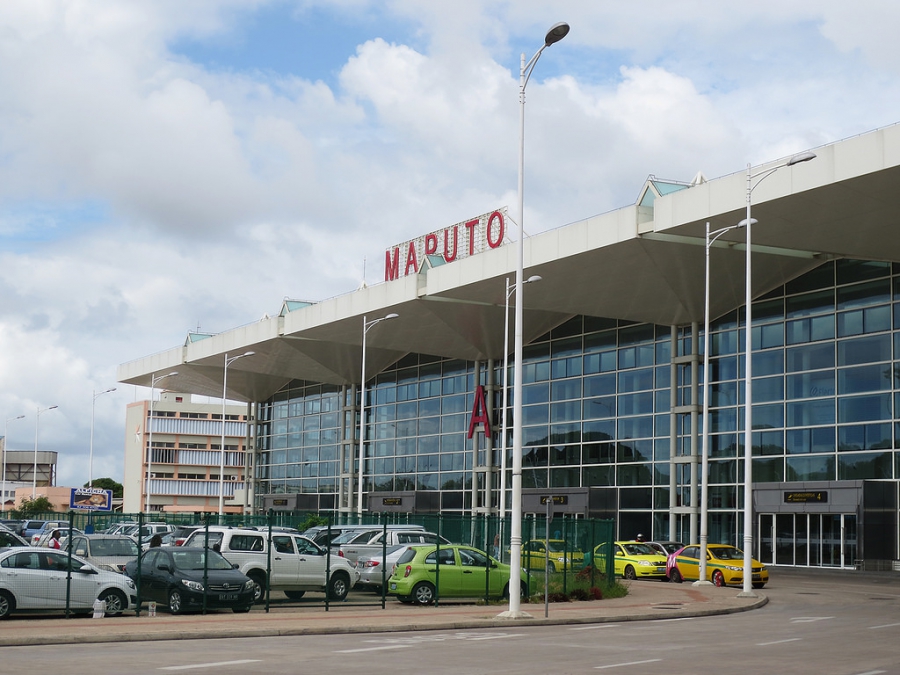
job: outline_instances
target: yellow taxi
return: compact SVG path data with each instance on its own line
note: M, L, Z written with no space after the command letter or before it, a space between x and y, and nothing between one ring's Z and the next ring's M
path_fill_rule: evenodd
M612 548L614 559L615 575L630 579L647 578L666 579L666 557L660 554L644 542L632 541L618 541L613 543ZM609 548L605 542L594 548L594 559L597 569L602 570L606 569L607 559Z
M722 544L707 544L706 579L717 586L736 585L743 586L744 556L742 550L730 545ZM689 545L670 555L667 564L668 578L675 583L685 580L694 581L699 578L699 566L701 551L700 545ZM752 588L763 588L769 579L768 571L764 565L752 558Z
M522 547L522 569L543 570L547 563L550 572L581 569L584 565L584 553L579 550L572 550L565 540L553 539L546 541L541 538L523 542Z

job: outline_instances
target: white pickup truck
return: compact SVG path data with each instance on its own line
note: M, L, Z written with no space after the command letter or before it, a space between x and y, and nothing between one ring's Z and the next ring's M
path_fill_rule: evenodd
M421 530L399 530L378 528L357 532L349 532L333 540L331 545L333 554L356 563L359 558L382 554L385 546L389 548L399 544L434 544L438 542L442 545L452 543L446 539L434 533Z
M355 565L347 560L336 555L329 556L327 551L302 535L273 531L270 540L266 531L215 526L209 528L208 541L205 528L196 530L185 541L183 546L194 547L209 547L217 550L230 562L237 565L239 569L256 583L255 601L260 601L264 596L267 580L270 590L283 591L289 599L299 599L308 591L328 592L330 600L342 601L360 577ZM268 553L271 544L271 576L267 575Z

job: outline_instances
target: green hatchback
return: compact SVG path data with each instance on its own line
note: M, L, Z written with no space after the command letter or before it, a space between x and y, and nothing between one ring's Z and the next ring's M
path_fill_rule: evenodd
M437 598L493 598L508 597L510 573L510 567L488 556L482 551L468 546L456 545L437 547L433 545L409 546L398 560L388 583L388 593L396 596L401 602L425 605L434 603ZM519 592L524 596L527 592L527 585L523 572Z

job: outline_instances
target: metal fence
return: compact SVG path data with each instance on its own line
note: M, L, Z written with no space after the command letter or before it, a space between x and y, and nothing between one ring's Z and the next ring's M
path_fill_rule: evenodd
M382 531L382 556L387 555L389 527L417 526L454 544L474 548L488 555L456 557L457 566L475 560L479 565L465 572L484 579L483 590L459 589L453 581L453 571L443 563L454 562L447 543L435 544L436 551L418 571L436 606L461 594L491 603L498 601L497 582L510 580L510 519L479 515L367 514L322 514L274 511L261 515L207 515L199 520L196 514L109 514L70 512L66 514L41 514L30 518L69 522L61 533L102 532L118 524L129 523L137 526L133 537L145 555L155 530L190 525L198 527L192 544L201 550L218 550L225 529L255 528L261 541L259 550L233 550L233 535L219 552L252 578L258 588L256 601L268 611L273 603L280 605L302 602L306 606L320 604L327 611L334 602L383 607L398 594L397 585L390 580L391 571L383 563L379 594L356 592L347 597L340 588L338 576L347 572L346 561L338 561L339 547L329 544L346 526L366 526ZM593 553L603 544L611 550L615 529L613 520L528 517L522 523L523 602L545 600L548 595L568 595L581 588L582 598L591 595L591 590L611 584L614 578L614 557L602 556L605 569L596 569ZM318 551L323 584L318 593L284 590L291 585L279 577L292 559L301 566L302 552L295 531L317 523L325 544ZM160 588L146 588L142 574L135 574L137 615L151 602L167 605L171 600ZM201 611L220 606L218 591L209 589L207 564L217 556L201 556L203 572ZM401 599L408 602L421 600L404 594ZM287 548L275 551L280 539ZM70 557L72 535L68 539ZM66 610L69 614L68 592Z

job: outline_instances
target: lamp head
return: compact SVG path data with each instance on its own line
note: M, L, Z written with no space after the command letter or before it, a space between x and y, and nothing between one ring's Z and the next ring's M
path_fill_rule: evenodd
M539 275L533 275L524 281L524 283L530 283L537 282L542 280L542 277Z
M386 319L385 320L389 319L398 318L399 316L399 314L395 313L391 313L382 318Z
M570 27L566 22L560 22L553 25L548 31L545 37L545 46L549 46L563 39L568 34Z
M817 157L817 155L812 152L808 151L795 155L789 159L786 165L788 166L792 166L796 164L809 161Z

